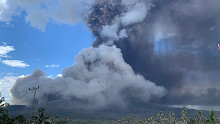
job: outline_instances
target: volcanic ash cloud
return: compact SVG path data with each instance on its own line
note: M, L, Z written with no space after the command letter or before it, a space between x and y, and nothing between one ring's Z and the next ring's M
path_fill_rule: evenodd
M79 107L91 107L95 108L104 107L108 105L125 105L131 103L134 99L145 103L150 101L152 97L155 98L159 98L165 95L166 91L164 87L155 85L155 83L145 80L143 76L134 73L132 69L124 60L122 56L121 50L115 46L110 47L102 45L94 49L93 47L83 49L75 58L75 63L70 67L65 68L62 73L62 77L58 77L54 79L44 77L46 74L40 70L36 70L31 74L18 79L15 84L11 90L12 102L16 104L25 104L29 105L31 103L33 95L28 90L29 87L39 86L40 88L37 94L37 102L40 104L46 103L55 100L70 99L73 101L73 105L78 103Z

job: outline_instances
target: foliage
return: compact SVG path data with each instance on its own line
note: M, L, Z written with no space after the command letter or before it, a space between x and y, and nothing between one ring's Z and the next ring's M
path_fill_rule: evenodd
M129 117L122 117L118 120L118 124L220 124L220 120L217 118L216 118L213 110L210 111L210 114L208 118L207 119L203 119L202 112L200 111L197 112L196 118L189 118L188 114L187 113L187 109L184 107L182 110L181 114L182 114L181 118L176 118L174 113L171 111L169 114L169 116L163 116L165 115L161 112L158 113L157 118L158 119L154 119L154 116L149 117L144 119L144 120L137 118L132 119L132 118L131 114ZM106 122L102 121L98 123L101 124L112 124Z
M188 123L190 120L188 116L186 107L183 108L181 114L182 112L182 117L181 118L184 124L188 124Z
M68 122L68 118L66 118L63 120L58 120L56 115L56 117L49 117L48 115L49 113L43 108L39 108L41 109L38 109L36 113L32 118L30 123L33 124L67 124ZM10 117L7 113L3 113L0 117L0 124L28 124L29 122L23 115L19 115L13 118Z
M202 112L200 111L198 111L196 117L194 118L189 118L187 113L187 109L185 108L183 108L181 113L182 115L182 117L178 119L172 111L169 114L169 116L165 116L162 112L159 112L156 119L155 120L154 116L148 117L144 119L134 118L131 115L127 117L122 117L116 122L115 123L120 124L219 124L220 122L220 120L219 119L215 117L215 114L213 110L211 110L209 116L205 119L203 119ZM68 124L68 119L67 117L62 120L58 120L57 117L58 116L53 117L49 117L49 112L48 112L43 108L39 108L41 109L38 109L34 116L33 116L31 120L31 124ZM7 113L3 113L0 117L0 124L28 124L29 122L23 115L19 115L13 118L10 117ZM114 123L114 121L101 121L97 122L94 122L94 124L114 124ZM84 122L76 121L78 122L73 122L70 124L75 123L86 123Z
M213 110L211 110L209 114L209 116L204 122L207 124L219 124L220 122L220 120L219 119L215 117L215 114Z
M21 124L21 123L24 124L28 122L28 121L23 115L19 115L17 116L12 119L14 123Z
M26 118L22 115L19 115L13 118L10 118L8 114L4 113L0 116L0 124L26 124L27 122Z
M174 113L171 111L169 115L170 119L172 124L176 124L177 122L177 120Z
M6 108L6 106L10 105L7 103L5 103L5 101L4 97L1 96L1 92L0 94L0 114L8 114L8 112Z
M196 120L197 124L203 124L203 120L201 119L203 118L202 113L199 109L197 113Z
M68 117L64 118L64 120L60 120L56 123L59 124L67 124L68 122L68 118L66 118Z
M214 124L215 120L214 117L214 111L212 109L210 112L209 118L209 122L213 124Z
M58 118L56 117L49 118L48 116L49 112L46 112L44 108L40 108L40 110L39 108L35 115L31 118L31 123L36 124L34 123L41 124L51 124Z
M189 118L188 114L187 113L187 109L184 107L182 110L181 114L182 114L181 118L176 118L174 113L171 110L168 116L166 116L161 112L158 113L157 118L156 120L154 117L154 116L144 118L146 119L133 118L132 115L131 115L127 117L122 117L116 122L114 123L121 124L219 124L220 122L220 121L216 116L213 110L211 110L209 116L205 119L203 119L202 112L200 111L198 111L196 117L194 118ZM62 120L58 120L57 117L58 116L53 117L49 117L49 112L48 112L43 108L39 108L41 109L38 109L34 116L32 116L30 123L31 124L68 124L68 119L67 117ZM23 115L19 115L15 117L10 117L6 108L7 105L4 101L4 97L1 97L1 92L0 95L0 124L29 124L29 120L24 117ZM107 122L103 121L98 121L100 122L95 122L93 123L100 124L111 124L115 122L110 121ZM80 121L76 121L75 123L81 123ZM86 122L81 122L84 123Z

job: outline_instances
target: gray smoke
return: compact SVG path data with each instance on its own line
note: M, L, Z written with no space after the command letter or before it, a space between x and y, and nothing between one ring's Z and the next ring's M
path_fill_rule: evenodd
M152 4L152 0L143 0L145 1L139 0L96 0L88 10L83 15L84 22L88 24L89 29L92 31L93 35L97 37L97 39L93 44L94 48L101 44L110 45L112 45L114 42L120 40L118 39L123 39L128 37L127 32L128 27L135 24L142 22L147 16L149 11L153 5Z
M11 90L12 96L12 102L18 104L30 104L33 98L33 94L29 93L28 88L33 87L39 86L40 88L37 93L37 103L42 104L55 100L61 100L70 99L73 101L72 105L81 108L94 108L104 107L108 105L126 106L128 104L132 103L134 99L146 103L152 99L163 97L166 93L165 88L161 86L157 86L152 82L145 80L143 76L134 73L131 67L126 63L125 63L120 50L114 46L110 47L106 46L100 46L97 48L87 48L81 51L75 58L75 63L70 67L65 68L62 73L62 77L58 77L54 79L46 78L46 74L40 70L36 70L30 75L19 78L14 85Z
M12 90L12 99L15 103L28 104L31 97L27 93L23 93L25 88L39 84L42 88L39 96L38 103L44 103L56 99L70 99L83 106L95 105L95 107L105 106L110 104L131 103L133 99L143 102L153 102L164 104L183 104L200 105L218 105L220 101L216 101L220 95L220 53L218 50L217 45L220 38L220 0L214 0L209 1L203 0L109 0L95 0L88 4L82 15L84 21L93 34L96 38L93 44L93 48L88 48L82 51L77 57L73 66L63 70L63 76L55 79L51 79L45 78L43 72L38 70L31 75L18 79ZM163 97L159 99L154 99L157 97Z
M131 1L115 0L106 0L104 4L101 0L97 0L90 9L91 11L85 20L89 28L97 38L93 45L95 48L101 44L114 44L121 49L125 62L131 66L135 72L140 74L151 81L168 89L168 94L160 100L153 101L163 104L184 104L207 105L216 105L220 104L217 100L220 88L219 84L220 82L220 54L217 45L219 43L220 23L220 0L214 0L209 1L201 0L156 0L152 1L140 0ZM136 12L139 14L132 14L131 20L138 19L134 21L130 21L130 18L125 18L125 16ZM135 7L140 5L146 7L136 7L139 9L135 11ZM134 15L136 15L143 18L139 18ZM130 4L132 8L128 8ZM122 38L120 34L124 34ZM111 6L109 10L108 6Z

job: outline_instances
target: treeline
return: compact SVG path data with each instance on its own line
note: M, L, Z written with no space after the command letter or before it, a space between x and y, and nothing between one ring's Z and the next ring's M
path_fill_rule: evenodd
M32 118L28 120L24 115L19 115L14 117L10 117L7 109L5 108L10 105L6 103L5 104L5 100L4 97L1 97L1 92L0 95L0 124L67 124L67 122L68 118L62 119L64 120L60 120L59 121L58 116L53 117L49 117L49 112L48 112L43 108L38 109L36 113L31 117Z
M218 118L215 114L213 110L211 110L208 117L203 117L201 111L198 111L195 118L190 118L187 113L187 109L184 107L182 110L181 114L181 118L176 118L174 113L172 111L167 115L165 115L161 112L159 112L157 116L146 117L145 119L133 118L132 115L131 115L127 117L121 117L120 119L111 121L80 121L68 120L68 118L67 117L63 119L62 120L58 119L58 116L52 117L49 116L49 112L48 112L43 108L38 109L33 116L29 119L22 115L18 115L14 117L10 117L7 109L5 108L9 105L5 102L4 97L1 97L1 92L0 94L0 124L83 124L87 123L102 124L220 124L220 120Z

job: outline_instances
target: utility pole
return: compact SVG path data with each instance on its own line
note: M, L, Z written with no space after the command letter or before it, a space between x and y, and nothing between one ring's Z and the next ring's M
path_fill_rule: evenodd
M31 119L34 106L35 102L35 98L37 89L39 89L39 85L36 89L36 87L31 88L33 89L29 88L29 91L34 91L34 96L31 110L30 115L30 117L29 124L31 123Z

